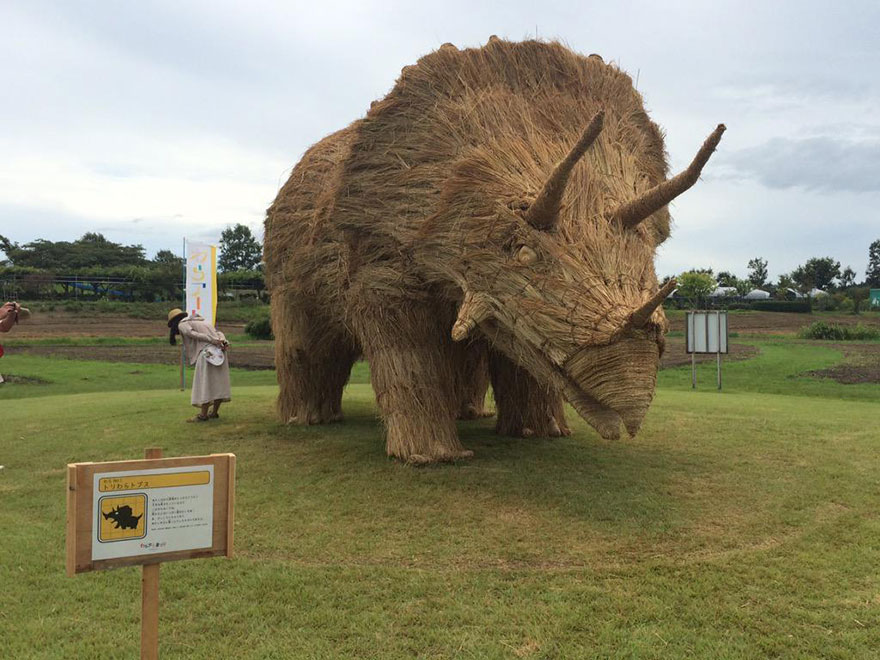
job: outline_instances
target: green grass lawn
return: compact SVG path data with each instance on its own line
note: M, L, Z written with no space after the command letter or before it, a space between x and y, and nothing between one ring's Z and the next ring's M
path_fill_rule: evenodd
M657 398L637 439L608 443L570 413L574 435L557 440L520 440L494 436L491 419L460 424L464 444L476 451L473 461L416 470L386 459L365 365L359 365L345 397L346 423L320 427L287 427L276 423L272 372L234 372L233 400L219 422L194 427L181 422L190 413L188 394L173 390L175 367L81 362L25 356L3 357L2 370L52 381L50 385L0 386L0 586L0 656L14 658L137 657L139 640L140 570L131 568L66 577L64 572L65 466L67 462L140 458L145 447L159 445L167 456L232 451L238 456L236 558L167 563L161 569L160 643L162 658L289 658L876 657L880 616L880 505L878 435L880 385L845 386L798 376L840 362L839 352L817 344L768 341L754 360L725 364L725 391L714 391L714 363L701 368L699 390L690 392L690 367L661 372Z

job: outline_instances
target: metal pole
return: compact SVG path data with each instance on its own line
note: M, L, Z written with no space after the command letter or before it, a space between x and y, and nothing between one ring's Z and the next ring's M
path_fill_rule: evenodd
M695 334L696 329L695 326L695 315L693 312L689 312L687 316L686 330L687 334L686 339L686 349L692 338L693 346L691 346L692 368L692 389L696 389L696 382L695 359L696 347L695 343L696 339Z
M186 251L186 240L184 236L183 241L183 280L182 295L183 299L182 308L186 312L186 264L187 260ZM180 350L180 391L185 391L185 357L183 341L181 341Z
M722 388L721 365L721 353L720 346L721 340L720 311L716 311L717 331L717 385L719 392Z

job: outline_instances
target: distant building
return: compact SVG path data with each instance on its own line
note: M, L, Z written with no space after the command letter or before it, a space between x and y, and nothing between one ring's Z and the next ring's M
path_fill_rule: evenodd
M718 286L713 292L708 295L714 298L736 296L737 294L737 289L734 287Z
M817 288L813 288L809 293L808 295L812 298L813 298L830 295L828 293Z
M750 300L758 300L769 299L771 296L769 292L759 289L754 289L745 294L745 299Z

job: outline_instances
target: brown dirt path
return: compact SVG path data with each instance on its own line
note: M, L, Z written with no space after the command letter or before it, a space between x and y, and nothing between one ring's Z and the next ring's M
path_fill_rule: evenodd
M100 314L94 315L55 311L34 313L29 321L18 324L9 336L10 340L15 338L28 339L63 337L77 338L82 337L117 337L140 338L169 336L165 318L153 320L132 318L109 314ZM217 327L226 334L242 334L245 322L221 323Z
M128 338L167 337L167 328L164 319L149 320L129 318L111 314L91 315L64 312L36 313L28 322L20 324L9 336L9 340L20 339L111 337ZM82 346L48 345L7 348L7 352L65 357L71 359L140 363L177 364L180 349L162 343L143 346L122 345ZM880 328L880 314L848 315L816 315L760 312L738 313L730 314L730 331L742 334L774 334L795 335L800 328L817 320L848 325L859 323ZM811 372L811 376L832 378L844 383L880 382L880 345L852 345L829 342L828 346L841 350L845 357L844 363L829 369ZM254 342L232 346L229 356L231 367L249 369L274 369L274 342ZM667 348L661 362L661 369L690 364L691 357L684 352L684 337L667 337ZM733 340L724 361L753 358L758 352L757 348L739 343ZM219 323L219 328L228 335L243 335L244 322ZM670 321L672 331L684 332L684 314L674 313ZM715 355L699 355L697 362L714 361Z

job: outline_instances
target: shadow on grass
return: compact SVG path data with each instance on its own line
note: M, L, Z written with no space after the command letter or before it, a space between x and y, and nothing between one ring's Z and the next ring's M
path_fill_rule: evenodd
M499 436L494 433L494 418L458 423L462 443L476 454L471 460L415 468L385 456L383 430L371 403L347 401L345 421L323 426L297 426L274 423L267 428L266 449L296 475L299 482L327 493L358 490L366 501L377 499L396 501L384 508L384 514L417 517L424 511L454 505L465 511L489 498L499 505L526 512L555 512L552 516L633 529L667 529L676 515L676 499L670 493L670 480L699 469L686 453L675 449L623 442L608 443L579 423L569 438L527 439ZM443 501L437 503L438 489L443 490Z

